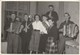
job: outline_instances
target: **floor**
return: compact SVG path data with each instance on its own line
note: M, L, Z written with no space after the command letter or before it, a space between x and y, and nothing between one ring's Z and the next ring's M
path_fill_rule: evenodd
M1 42L1 53L5 54L6 52L7 54L7 42Z

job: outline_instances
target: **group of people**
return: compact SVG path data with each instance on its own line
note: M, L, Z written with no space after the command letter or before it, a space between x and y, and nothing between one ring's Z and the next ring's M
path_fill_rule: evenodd
M52 54L50 53L57 54L55 53L59 54L57 53L61 54L64 53L65 47L65 41L68 40L72 40L76 39L79 31L78 32L78 27L74 22L70 21L70 17L71 18L69 14L70 13L65 13L64 15L65 21L61 23L60 27L58 29L57 26L57 21L59 20L58 15L54 10L54 6L53 5L49 5L50 11L40 17L37 13L34 17L33 19L32 17L27 15L28 14L24 14L24 17L22 22L18 16L17 18L15 14L11 14L11 21L9 27L6 31L8 32L7 41L8 44L7 49L7 53L24 53L22 54L27 53L27 54L32 53L43 53L43 54L47 53Z

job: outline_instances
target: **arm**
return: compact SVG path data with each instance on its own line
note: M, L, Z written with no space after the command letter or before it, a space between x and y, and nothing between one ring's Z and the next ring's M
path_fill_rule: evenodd
M5 31L12 32L12 27L13 23L12 24L11 22L10 27Z
M74 38L72 39L76 39L79 33L79 28L76 24L75 26L74 33Z
M21 32L21 30L22 30L24 26L22 25L21 24L19 32Z

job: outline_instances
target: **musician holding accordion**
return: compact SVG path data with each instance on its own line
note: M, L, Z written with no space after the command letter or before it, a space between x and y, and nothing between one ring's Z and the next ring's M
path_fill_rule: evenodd
M70 21L70 17L71 18L69 14L70 13L65 13L65 18L66 20L62 23L61 24L59 28L59 34L60 32L59 37L60 35L59 40L59 53L64 53L65 47L65 42L69 40L75 40L77 37L78 33L79 33L77 24L73 23L75 22Z
M7 49L7 53L18 53L18 48L19 38L20 28L21 22L20 24L20 19L18 17L16 18L15 14L11 14L11 18L12 20L10 24L10 28L8 30L7 28L8 34L8 40L7 41L8 45Z

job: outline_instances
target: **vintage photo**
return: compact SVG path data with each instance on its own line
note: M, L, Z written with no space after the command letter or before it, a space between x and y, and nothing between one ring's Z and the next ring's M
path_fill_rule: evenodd
M2 1L1 4L2 5L1 8L1 16L2 14L1 19L1 54L79 54L79 2L70 2L66 1L68 2L62 1L63 2L55 1Z

